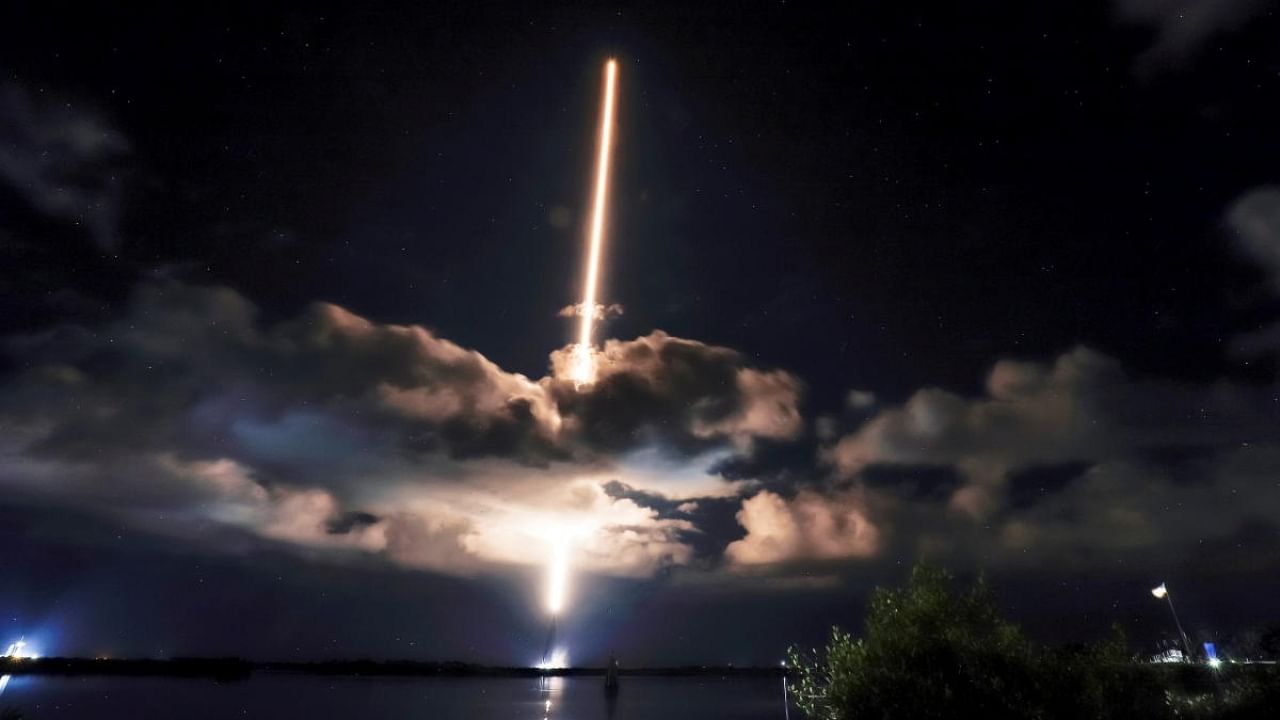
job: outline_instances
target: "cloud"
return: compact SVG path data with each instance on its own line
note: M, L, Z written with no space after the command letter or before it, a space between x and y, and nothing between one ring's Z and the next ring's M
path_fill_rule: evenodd
M1136 459L1111 461L1095 465L1059 492L1023 511L1011 515L999 525L998 545L992 550L1013 559L1030 552L1040 562L1049 560L1083 567L1108 557L1162 548L1170 552L1220 541L1250 527L1265 527L1274 536L1280 529L1274 518L1280 517L1280 488L1275 473L1280 464L1280 445L1244 445L1222 451L1197 467L1191 477L1183 477L1166 467ZM1272 551L1269 555L1275 561L1280 554Z
M746 531L746 536L729 544L725 551L726 558L734 565L749 566L809 559L831 559L864 558L876 554L880 532L868 518L865 504L858 491L854 491L823 496L806 489L789 500L766 490L744 501L736 519Z
M859 410L865 410L873 406L876 402L876 397L874 393L855 389L848 392L846 396L846 404L850 409Z
M1250 191L1234 202L1227 212L1227 221L1240 252L1267 273L1276 292L1280 294L1280 186L1265 186Z
M1147 26L1153 30L1155 35L1153 43L1139 58L1137 67L1148 72L1155 67L1183 61L1196 53L1208 40L1221 33L1237 29L1266 9L1266 0L1116 0L1116 12L1123 21Z
M1049 364L1008 361L997 362L988 377L986 397L969 399L938 389L919 390L903 406L884 410L829 448L824 455L842 475L850 478L875 463L955 466L967 480L951 497L952 507L980 519L1001 508L1009 472L1036 465L1121 459L1164 447L1197 446L1226 446L1244 442L1268 442L1276 415L1273 388L1258 388L1221 382L1201 386L1129 378L1114 360L1086 348L1076 348Z
M1226 222L1239 253L1252 262L1266 274L1273 292L1280 296L1280 186L1262 186L1247 192L1232 204L1226 215ZM1280 322L1273 322L1232 340L1232 352L1243 357L1254 357L1269 354L1280 348Z
M670 336L657 330L647 336L630 341L607 340L597 357L597 381L583 390L575 389L571 381L572 345L552 353L553 379L546 383L565 424L566 431L587 447L610 452L653 442L697 453L728 439L744 450L756 439L787 439L796 437L804 427L798 406L803 389L799 380L785 371L763 371L747 366L745 358L734 350Z
M1271 537L1280 532L1273 518L1280 512L1280 438L1280 384L1194 383L1130 377L1116 360L1081 346L1047 363L1003 360L993 366L981 397L966 397L935 388L920 389L899 407L884 406L856 429L826 446L821 455L836 477L811 481L789 501L785 493L762 493L744 502L738 517L748 536L730 545L725 555L736 564L775 564L784 573L798 562L826 557L911 556L926 555L954 563L1012 564L1051 561L1086 567L1121 557L1180 552L1223 542L1241 533Z
M73 109L72 104L35 95L15 84L0 85L0 185L14 192L44 216L83 227L101 248L111 250L118 244L118 226L123 183L123 161L130 151L129 144L122 135L91 113Z
M689 518L604 491L610 480L626 483L675 505L735 487L707 474L707 468L729 454L749 453L754 439L788 437L799 431L799 382L786 373L751 368L737 352L657 333L630 341L609 341L603 350L600 382L580 390L559 376L529 379L418 326L376 323L330 303L314 303L296 317L265 324L255 306L234 290L161 281L141 285L116 319L96 325L64 325L4 340L17 372L0 386L0 424L6 431L0 484L12 491L119 515L152 528L184 535L217 526L310 551L374 556L405 565L459 573L544 562L550 534L569 527L579 540L580 568L636 577L690 562L697 529Z
M615 304L606 305L602 304L595 305L594 319L599 320L603 320L624 315L624 307L620 304ZM583 314L583 303L575 303L564 307L559 310L557 314L559 317L566 318L581 317Z
M166 283L141 286L122 319L95 328L68 326L10 341L10 347L31 369L3 390L6 410L43 418L50 426L32 451L58 457L91 457L142 450L204 452L231 435L252 444L253 431L296 420L303 411L324 421L317 430L397 456L441 452L453 457L505 456L536 463L564 454L555 447L557 415L540 386L519 374L506 373L477 352L466 350L419 327L375 324L331 304L317 303L293 320L266 327L258 324L256 307L231 290ZM277 440L308 441L276 427Z

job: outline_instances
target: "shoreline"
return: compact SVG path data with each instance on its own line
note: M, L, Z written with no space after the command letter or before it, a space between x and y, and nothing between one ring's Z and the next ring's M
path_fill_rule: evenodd
M493 666L452 661L440 662L402 660L340 660L301 662L295 661L253 661L237 658L118 659L45 657L36 659L0 659L0 675L88 676L93 675L175 677L203 677L218 680L242 680L258 673L295 674L325 676L376 677L603 677L608 670L604 667L541 668ZM724 677L780 678L788 673L781 667L693 666L618 668L619 675L625 677Z

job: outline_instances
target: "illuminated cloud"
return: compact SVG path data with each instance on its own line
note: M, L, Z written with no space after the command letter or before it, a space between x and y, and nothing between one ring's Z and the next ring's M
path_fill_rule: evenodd
M799 432L799 382L783 372L751 369L736 352L658 333L632 341L610 341L604 348L600 382L580 390L554 376L531 381L418 326L374 323L333 304L315 303L297 317L272 324L261 323L256 307L233 290L164 282L141 285L119 319L97 326L68 325L8 340L7 349L26 368L0 389L0 420L9 431L0 483L33 496L120 515L157 531L195 536L214 525L311 551L373 556L409 566L468 575L488 567L542 564L550 531L572 530L575 568L638 577L691 562L694 523L603 491L608 482L619 481L697 509L697 498L735 492L736 486L706 473L728 454L748 452L755 438L788 438Z
M868 518L864 502L857 491L823 496L811 491L802 491L793 498L787 499L767 490L743 501L737 520L747 532L745 537L729 544L725 551L726 558L732 563L745 566L777 563L798 560L864 558L876 554L880 532Z
M597 359L597 376L594 384L578 389L571 383L572 346L552 353L552 378L544 382L561 413L566 430L584 446L603 451L618 451L653 441L697 452L726 439L746 449L755 438L787 439L796 437L804 425L798 408L802 387L798 379L784 371L762 371L747 366L744 356L733 350L669 336L661 331L630 341L607 340Z
M594 319L599 320L603 320L624 315L624 307L617 303L605 305L597 303L595 306ZM583 307L582 303L575 303L564 307L556 314L563 318L570 318L581 317L583 313Z

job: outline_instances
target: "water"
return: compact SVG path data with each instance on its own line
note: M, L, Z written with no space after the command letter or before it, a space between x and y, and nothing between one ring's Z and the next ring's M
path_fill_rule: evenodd
M140 720L182 718L321 718L479 720L631 720L784 719L782 680L735 678L622 678L621 689L613 701L605 696L602 677L552 679L549 687L541 687L538 680L522 678L342 678L260 673L245 681L221 684L201 679L126 677L13 677L0 697L0 711L11 708L21 711L24 720L47 718L88 718ZM793 707L789 716L800 718Z

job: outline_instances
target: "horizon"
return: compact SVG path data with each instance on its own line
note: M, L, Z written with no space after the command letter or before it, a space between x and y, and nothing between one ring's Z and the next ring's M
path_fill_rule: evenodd
M1280 616L1280 69L1280 13L1265 3L1230 3L1187 14L1178 4L1095 0L1059 8L994 4L800 9L782 3L661 8L638 4L474 7L464 3L126 9L103 3L0 8L0 635L46 657L386 658L513 667L597 664L614 654L630 667L775 666L790 646L818 647L835 625L858 634L872 588L899 586L918 561L990 583L1000 609L1037 641L1056 646L1104 639L1116 624L1143 653L1171 640L1251 648Z

